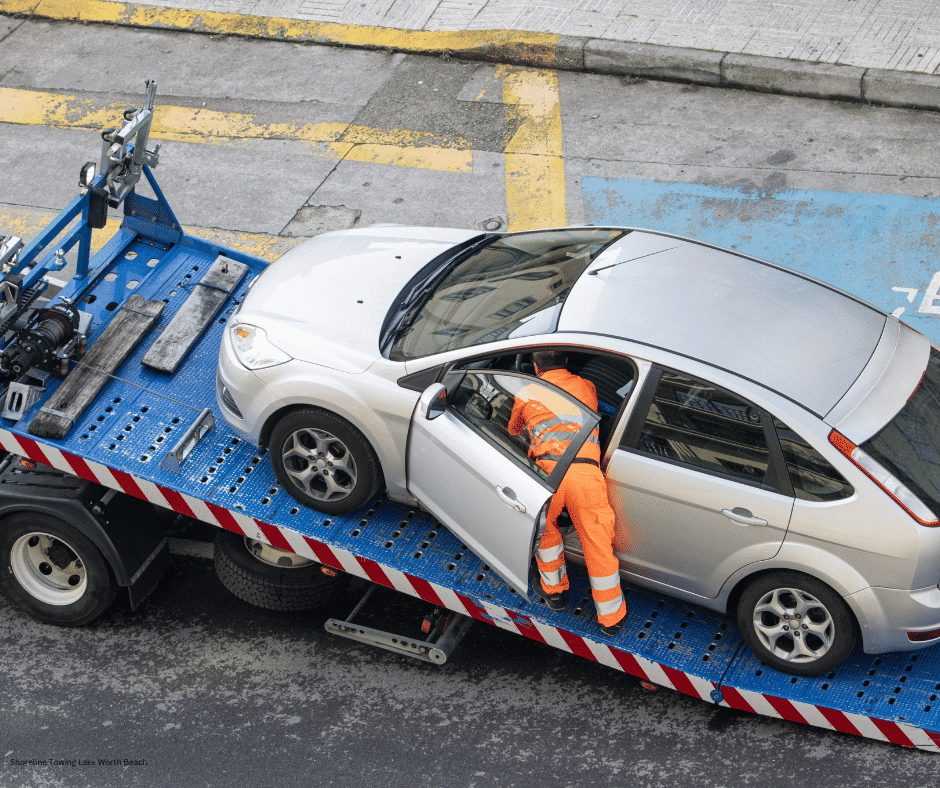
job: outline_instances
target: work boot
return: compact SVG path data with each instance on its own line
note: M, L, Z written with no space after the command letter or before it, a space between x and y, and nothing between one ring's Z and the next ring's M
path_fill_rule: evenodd
M627 604L625 615L620 620L609 626L602 625L598 622L601 630L604 635L610 637L615 637L621 630L629 614L629 607Z
M560 611L567 609L567 605L564 592L559 592L551 594L545 591L542 585L540 577L536 573L532 573L531 579L531 583L534 593L546 602L546 603L551 610Z

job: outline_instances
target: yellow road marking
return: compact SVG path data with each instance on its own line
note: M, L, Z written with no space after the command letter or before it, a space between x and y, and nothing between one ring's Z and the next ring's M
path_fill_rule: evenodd
M135 3L107 2L103 0L0 0L0 11L66 21L83 21L187 31L248 36L290 41L352 46L427 54L485 53L495 59L498 53L510 59L524 55L529 63L550 66L556 63L556 49L560 35L507 30L454 31L415 31L373 26L363 26L162 7Z
M424 53L445 52L498 47L506 54L515 46L527 49L529 63L543 56L547 65L553 63L558 36L510 31L411 31L197 11L91 0L0 0L0 11L65 20L75 20L341 44ZM309 143L311 155L454 172L472 172L472 152L468 141L403 130L379 130L338 123L260 123L251 115L181 107L161 107L154 120L153 137L197 143L228 143L250 139L284 139ZM502 65L504 103L514 107L519 126L505 147L507 213L510 230L564 225L567 219L558 80L554 72ZM91 100L0 87L0 121L77 128L98 128L114 124L124 106L97 104Z
M251 139L288 140L312 143L311 153L321 156L453 172L472 172L471 143L459 137L446 138L428 133L394 129L386 130L335 122L309 124L293 123L260 123L253 115L175 106L157 106L151 131L153 139L201 143L225 143ZM64 94L55 94L23 89L0 88L0 122L68 128L99 129L120 124L125 104L105 103ZM322 143L328 143L327 147L316 147Z
M183 228L189 234L207 241L236 249L241 252L266 260L271 261L305 239L228 231L209 228L191 228ZM58 215L58 211L0 204L0 233L16 235L28 241L37 236ZM92 254L101 249L120 227L121 218L116 217L108 220L106 227L92 232ZM47 248L55 249L54 243Z
M514 67L501 67L504 103L515 107L516 117L520 122L515 133L506 145L506 192L509 230L517 230L562 226L567 224L565 185L559 91L557 76L555 72Z

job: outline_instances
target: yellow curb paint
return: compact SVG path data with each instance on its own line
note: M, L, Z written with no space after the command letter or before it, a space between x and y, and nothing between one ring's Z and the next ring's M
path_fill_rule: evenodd
M185 228L187 233L207 241L229 247L264 260L272 261L300 242L305 238L287 238L262 234L255 234L209 228ZM59 213L51 210L8 205L0 205L0 231L20 237L27 243L39 234ZM120 228L121 218L117 217L108 220L105 228L93 231L91 247L93 254L101 249ZM54 243L47 248L54 249Z
M519 230L562 226L567 223L560 103L557 75L553 72L505 66L499 69L503 79L503 99L505 104L514 107L514 119L519 121L516 131L506 145L506 193L509 230Z
M388 49L405 52L428 54L474 52L491 56L524 53L529 63L549 65L554 63L559 34L504 30L457 31L417 31L371 26L363 26L217 12L202 11L98 0L0 0L0 12L61 20L105 23L186 31L268 38L289 41Z

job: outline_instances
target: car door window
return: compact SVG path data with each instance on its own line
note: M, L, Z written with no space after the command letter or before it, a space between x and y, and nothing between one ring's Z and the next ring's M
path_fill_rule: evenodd
M714 472L757 483L763 483L770 465L770 453L761 412L743 400L710 384L671 371L662 371L638 438L634 437L635 445L626 447L710 472Z
M568 362L566 368L571 372L591 382L595 387L598 399L597 411L601 419L598 426L600 445L605 448L615 423L617 415L632 392L638 376L638 371L635 362L628 357L620 354L579 349L561 345L544 345L537 348L527 347L494 355L472 357L454 366L454 376L469 370L504 370L535 377L534 365L532 359L533 349L558 350L565 354Z
M513 373L481 370L466 371L456 391L449 397L449 407L499 448L539 477L552 484L557 483L556 476L596 425L599 417L592 411L559 389L538 379ZM570 442L564 454L548 463L537 464L535 456L530 456L531 436L520 421L510 425L514 406L519 401L536 401L547 411L544 424L551 422L555 431L565 431L565 443Z
M774 417L773 421L796 497L805 500L819 502L832 501L850 497L854 492L853 487L822 455L779 419Z

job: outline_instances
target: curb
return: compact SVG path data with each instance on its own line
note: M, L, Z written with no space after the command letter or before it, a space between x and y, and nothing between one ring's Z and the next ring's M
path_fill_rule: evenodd
M940 111L940 76L761 56L509 30L418 31L328 23L228 13L208 12L97 0L0 0L0 14L26 19L78 22L318 44L406 53L697 84L780 94L923 110Z

